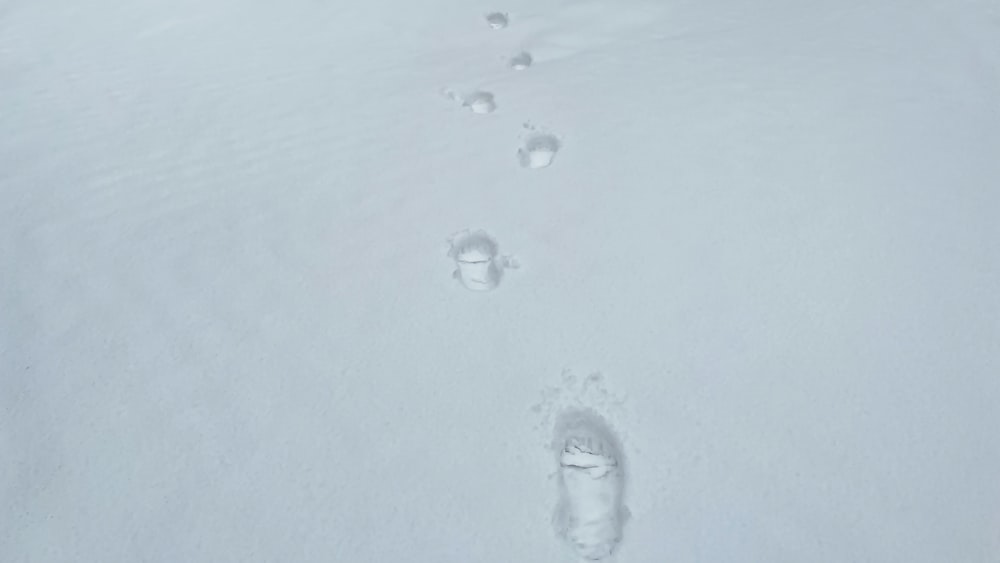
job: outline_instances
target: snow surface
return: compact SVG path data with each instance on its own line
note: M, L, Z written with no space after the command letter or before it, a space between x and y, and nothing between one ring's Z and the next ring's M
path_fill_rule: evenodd
M7 0L0 10L0 562L571 562L548 522L556 499L551 424L566 407L594 408L615 427L628 460L626 502L631 512L618 553L619 562L1000 562L1000 226L1000 4L997 0L796 2L791 0L511 0L504 5L459 1ZM492 292L469 292L454 279L445 237L466 228L486 230L518 255L522 268ZM559 139L559 156L543 170L520 167L517 150L539 133ZM497 111L478 115L440 95L444 91L493 93ZM531 68L514 72L509 60L529 52ZM492 30L485 15L507 13L507 26Z

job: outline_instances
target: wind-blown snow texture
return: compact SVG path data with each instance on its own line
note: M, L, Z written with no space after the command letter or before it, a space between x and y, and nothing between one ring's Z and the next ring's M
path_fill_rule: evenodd
M1000 552L1000 377L1000 157L1000 5L994 0L792 2L586 0L367 2L192 0L12 0L0 3L0 562L567 562L549 523L556 496L547 422L570 375L599 374L608 404L588 404L618 430L629 463L626 501L631 513L618 562L997 562ZM454 281L444 238L465 228L483 229L516 252L522 267L492 292L468 292ZM558 137L559 155L542 170L521 167L517 151L539 133ZM440 93L491 92L496 111L478 115ZM507 26L493 30L484 15L507 13ZM509 60L530 53L532 66L516 72Z

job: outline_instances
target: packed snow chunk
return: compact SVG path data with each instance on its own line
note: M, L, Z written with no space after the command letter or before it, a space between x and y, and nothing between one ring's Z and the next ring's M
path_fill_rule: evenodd
M560 414L556 424L553 446L559 467L559 498L553 519L557 534L583 559L597 561L609 558L621 539L623 525L629 514L623 503L625 479L621 447L613 432L601 416L591 410L571 409Z
M495 12L486 15L485 18L489 26L494 29L500 29L504 28L508 25L509 19L507 13Z
M449 238L450 249L448 255L455 260L457 268L454 273L454 277L460 281L467 289L478 291L486 291L494 289L499 285L504 268L517 268L516 262L512 257L499 255L499 248L497 242L490 236L482 230L474 231L464 230Z
M491 93L486 91L476 91L464 97L463 105L469 108L473 113L483 114L492 113L496 108L495 96Z
M523 147L518 150L518 158L522 167L535 169L549 166L560 148L560 144L558 138L549 134L535 134L528 138Z
M526 52L522 52L510 58L509 65L513 70L524 70L531 66L533 59L530 53Z

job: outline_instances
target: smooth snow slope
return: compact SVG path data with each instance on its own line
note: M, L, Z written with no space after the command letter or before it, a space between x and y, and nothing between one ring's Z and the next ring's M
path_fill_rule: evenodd
M561 0L366 2L191 0L8 0L0 9L0 562L571 562L549 523L556 494L547 420L586 375L599 372L603 412L619 433L629 462L625 496L631 512L618 558L624 562L1000 562L1000 328L1000 5L994 0L866 2ZM522 264L492 292L468 292L452 278L446 237L465 228L485 229ZM557 135L561 148L550 168L520 168L517 150L533 131ZM492 92L497 110L475 115L444 93ZM506 61L523 49L535 55L530 69L511 71ZM509 27L494 31L483 19L490 10L510 13Z

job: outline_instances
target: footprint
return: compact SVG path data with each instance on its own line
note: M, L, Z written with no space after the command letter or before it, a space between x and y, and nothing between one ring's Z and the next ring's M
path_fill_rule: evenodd
M468 107L473 113L484 114L492 113L496 108L495 96L491 93L486 91L476 91L464 97L463 102L463 106Z
M487 91L474 91L468 94L462 94L450 89L446 88L441 91L444 96L468 108L474 113L483 114L491 113L496 110L497 106L494 94Z
M552 162L556 154L561 149L561 144L556 136L549 134L545 134L537 133L528 137L523 146L519 149L517 154L520 163L522 167L535 169L549 166Z
M515 70L522 70L526 69L532 65L533 59L530 53L526 52L521 52L510 59L509 64L510 67Z
M485 18L489 26L494 29L501 29L507 27L509 21L508 14L499 12L494 12L486 15Z
M500 256L498 244L492 237L482 230L474 231L464 230L454 235L447 240L450 245L448 256L454 259L457 267L453 274L454 278L458 280L468 289L476 291L488 291L496 288L500 282L505 268L517 268L515 258L508 256Z
M621 449L618 441L606 422L593 410L573 409L562 412L557 423L553 444L559 465L559 497L553 519L557 535L568 543L580 557L589 560L601 560L609 557L621 540L623 523L628 519L629 513L623 502L625 479Z

